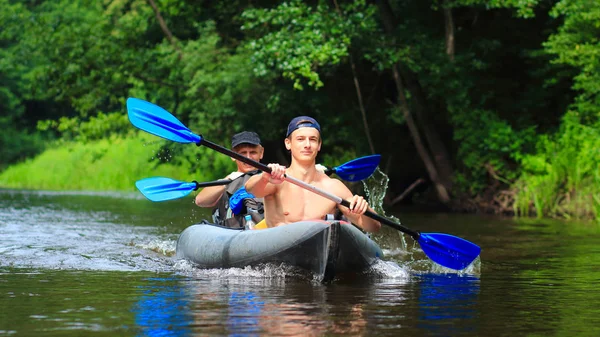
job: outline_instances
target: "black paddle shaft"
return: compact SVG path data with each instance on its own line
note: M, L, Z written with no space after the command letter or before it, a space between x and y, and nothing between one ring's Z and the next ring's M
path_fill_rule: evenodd
M223 180L219 180L207 182L202 182L200 183L194 180L195 181L191 181L196 184L196 187L193 189L195 190L206 187L217 186L226 185L232 182L232 180L228 179L221 179Z
M264 172L271 173L271 168L264 164L253 160L240 154L209 141L202 137L201 136L201 141L195 144L198 146L205 146L228 156L232 157L256 168ZM418 241L420 233L412 230L398 223L394 222L371 211L368 210L363 214L379 222L384 223L393 228L401 231L409 235L414 239ZM349 208L350 204L348 201L340 198L340 204L345 207Z
M238 153L221 146L217 144L207 140L203 137L201 137L201 141L195 144L198 146L205 146L214 150L221 153L234 158L254 167L264 172L271 173L271 168L264 164L253 160Z
M367 210L364 214L369 217L382 223L384 223L391 227L395 229L403 232L409 235L416 241L418 241L420 237L420 232L412 230L400 224L401 223L394 222L380 215L369 210ZM347 207L349 206L349 201L343 200L341 204Z

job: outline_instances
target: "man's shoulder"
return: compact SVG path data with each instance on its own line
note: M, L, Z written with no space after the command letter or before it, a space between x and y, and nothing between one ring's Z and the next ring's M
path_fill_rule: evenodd
M323 187L336 188L341 187L345 187L345 184L340 180L339 179L330 177L323 173L320 173L319 178L319 182L321 183Z

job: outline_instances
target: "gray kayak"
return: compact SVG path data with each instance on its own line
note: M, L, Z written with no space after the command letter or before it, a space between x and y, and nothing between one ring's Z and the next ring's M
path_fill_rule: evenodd
M283 263L310 271L321 281L330 281L337 275L347 273L362 273L379 259L383 258L383 253L379 246L360 230L350 223L339 221L303 221L278 227L259 230L246 230L232 229L210 224L198 224L188 227L180 234L176 248L176 258L189 260L201 268L225 268L250 266L268 263Z

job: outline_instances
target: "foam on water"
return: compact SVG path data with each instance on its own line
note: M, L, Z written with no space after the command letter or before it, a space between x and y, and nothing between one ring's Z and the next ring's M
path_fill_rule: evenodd
M404 266L402 266L393 261L385 260L380 260L371 267L372 273L380 278L387 279L406 279L410 278L410 269Z
M122 271L153 270L163 271L168 267L166 254L154 254L144 247L151 245L168 247L168 241L157 244L157 229L153 227L133 226L116 222L115 215L108 212L81 212L63 209L50 204L46 206L37 206L0 208L0 231L2 242L0 265L30 268Z
M313 278L306 271L302 271L288 265L267 263L256 266L248 266L241 268L208 268L210 269L199 268L192 263L186 260L177 260L173 266L179 273L195 278L219 280L227 280L232 281L239 280L245 283L252 281L260 283L263 280L279 279L284 280L289 277L298 278Z
M135 245L141 248L146 250L150 250L165 256L174 256L176 252L176 243L177 243L176 239L166 240L156 239L152 239L150 242L137 244Z

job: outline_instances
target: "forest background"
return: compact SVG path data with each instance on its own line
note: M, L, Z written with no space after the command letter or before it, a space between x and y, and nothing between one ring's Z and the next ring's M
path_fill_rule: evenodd
M288 121L298 115L311 115L321 122L323 130L323 148L319 161L330 166L373 153L382 154L381 169L391 178L386 204L416 203L453 210L553 217L600 219L600 0L445 0L307 1L77 0L0 0L0 187L69 190L133 190L136 179L160 175L182 180L206 181L221 178L234 168L230 159L211 150L167 142L138 131L128 122L125 105L127 97L139 97L164 107L196 133L227 147L233 133L242 130L258 131L266 149L265 162L289 162L282 142Z

